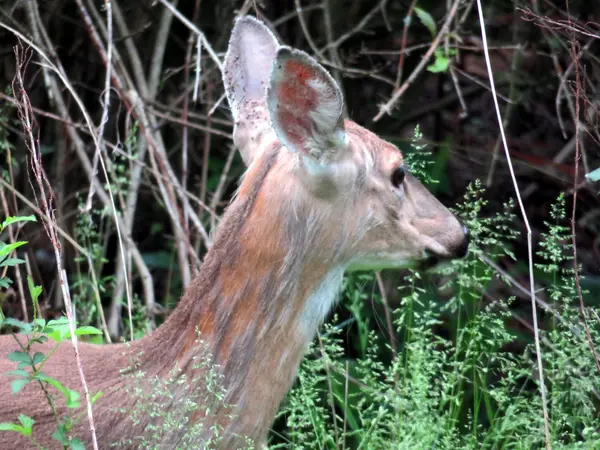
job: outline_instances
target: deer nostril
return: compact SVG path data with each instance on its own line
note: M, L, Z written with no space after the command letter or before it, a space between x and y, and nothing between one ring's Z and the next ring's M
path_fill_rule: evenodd
M456 256L460 258L466 257L468 254L468 250L470 239L470 233L467 227L463 224L460 225L462 225L462 229L464 236L463 240L456 250Z

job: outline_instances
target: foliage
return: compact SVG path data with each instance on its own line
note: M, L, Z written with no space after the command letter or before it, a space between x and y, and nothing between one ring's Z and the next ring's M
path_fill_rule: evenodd
M199 335L195 342L198 354L193 357L191 366L194 372L191 379L178 367L174 367L165 378L148 374L140 368L137 362L138 354L131 362L131 367L124 370L123 376L132 379L134 383L126 383L123 394L133 400L133 409L120 411L126 414L133 425L144 424L144 435L129 439L124 439L110 445L117 448L122 446L150 450L160 450L169 442L169 448L185 450L192 448L213 448L221 440L222 432L220 425L207 426L205 418L215 414L217 410L228 410L229 406L224 403L225 391L222 385L222 375L212 361L213 357L208 346ZM176 443L168 439L174 436L182 436ZM177 403L178 408L167 408L166 405ZM247 441L248 449L253 448L252 441Z
M38 316L38 300L43 288L34 284L28 275L28 291L32 300L34 320L29 323L6 317L0 312L0 332L3 327L9 329L19 349L8 354L6 358L16 364L16 369L2 375L14 377L11 383L12 394L17 396L28 383L35 383L40 387L57 421L57 429L52 435L65 449L78 450L83 448L82 441L69 435L73 427L80 419L81 415L68 413L61 418L56 407L57 394L48 388L53 387L63 399L68 412L80 408L80 394L66 386L59 380L48 375L43 370L44 366L57 349L60 344L71 337L69 325L66 317L48 321ZM42 448L31 436L35 420L23 414L19 414L17 422L0 423L0 432L16 432L27 438L37 447ZM11 244L0 243L0 267L14 266L25 262L17 258L8 258L11 252L28 242L18 241ZM34 215L25 217L8 217L0 226L0 233L11 224L35 220ZM79 336L100 335L102 331L90 326L83 326L75 329L75 334ZM7 276L0 279L0 287L7 287L11 284ZM48 351L41 351L38 345L53 342ZM100 392L91 397L92 404L99 398ZM12 331L18 330L18 335Z
M356 359L344 359L344 336L347 324L366 320L357 311L356 301L369 289L365 274L345 286L344 303L356 319L327 326L319 341L311 347L310 356L303 362L298 380L280 414L286 419L285 443L275 444L272 448L313 449L335 448L388 449L453 448L474 449L519 448L544 448L543 423L533 345L525 345L519 353L506 351L507 346L514 345L518 337L509 327L513 298L487 299L488 285L504 281L480 259L484 255L492 260L511 255L510 244L516 237L511 204L507 204L505 211L489 218L480 217L485 204L481 184L473 183L458 209L473 233L469 257L439 270L449 280L442 289L453 293L447 303L436 301L437 294L428 289L420 272L412 271L405 277L401 305L393 312L396 335L400 337L398 353L386 364L382 338L369 326L368 339ZM546 371L549 386L553 448L598 448L600 444L598 398L594 387L600 384L600 375L593 370L594 362L572 307L575 296L573 271L563 267L569 262L568 231L564 224L564 199L561 195L553 210L554 223L548 224L538 254L538 268L553 275L548 290L557 320L551 330L542 333ZM457 319L452 336L441 336L437 332L449 313ZM600 345L598 330L595 323L596 346Z
M10 244L6 244L0 240L0 288L7 288L11 285L11 281L7 276L3 276L1 269L12 266L15 266L24 262L24 261L18 258L13 258L9 256L13 251L27 243L26 241L17 241ZM9 225L22 222L32 221L36 220L34 216L21 216L19 217L7 217L0 225L0 236ZM0 327L2 317L0 311Z

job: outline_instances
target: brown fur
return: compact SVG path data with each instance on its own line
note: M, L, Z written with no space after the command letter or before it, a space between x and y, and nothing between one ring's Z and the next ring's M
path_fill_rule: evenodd
M399 267L429 255L447 259L464 253L466 237L459 221L410 175L401 186L391 186L391 174L403 163L399 150L351 121L340 122L336 140L324 139L313 129L307 130L314 142L328 142L326 165L283 147L267 120L262 90L241 84L250 77L259 76L251 86L264 86L271 61L243 58L243 52L259 48L270 58L275 57L276 44L268 31L254 19L240 19L237 37L231 41L225 68L225 82L236 123L234 139L249 167L238 193L223 218L214 243L200 270L166 323L148 337L126 344L99 346L82 343L79 348L89 389L104 394L93 407L97 436L101 449L127 438L134 443L119 448L137 448L136 437L149 435L149 425L161 426L157 419L147 416L137 424L129 419L137 399L126 392L136 385L132 376L139 370L145 374L143 383L155 377L165 379L178 367L187 386L173 393L173 399L153 407L173 411L190 396L201 405L206 399L206 387L202 381L203 370L195 366L206 350L197 343L199 332L221 377L227 407L215 407L205 418L200 411L193 415L193 421L203 421L205 433L199 437L193 448L202 448L214 425L221 427L220 449L238 449L248 436L259 447L264 444L278 407L293 382L303 354L331 306L341 283L344 269ZM11 393L9 376L0 376L0 422L14 421L21 412L35 419L33 438L47 449L60 447L51 437L57 423L39 385L30 382L17 396ZM71 344L63 343L42 369L71 389L83 392ZM0 336L0 374L16 368L5 356L18 348L12 336ZM0 449L34 448L29 442L13 433L0 432ZM168 432L157 445L162 449L176 448L187 430ZM91 437L85 413L72 433L89 445ZM322 126L332 114L320 114ZM47 343L33 350L49 352ZM58 401L58 414L64 414L65 406ZM243 40L248 33L255 33L255 39Z
M224 216L213 247L207 255L200 272L190 285L178 306L164 325L147 337L131 343L102 346L80 343L80 351L88 384L92 392L104 392L94 408L97 437L102 449L122 438L142 435L148 423L132 424L127 415L135 400L124 393L125 384L132 381L120 372L130 367L132 358L139 360L139 369L151 376L165 377L176 364L190 380L195 376L191 361L197 353L196 328L208 345L220 370L227 393L225 400L234 410L219 410L207 423L219 423L224 429L223 449L235 448L243 443L239 436L248 436L259 444L265 442L269 428L279 405L292 383L306 346L315 332L298 328L306 302L330 270L362 251L369 233L353 231L364 219L357 208L366 200L352 190L344 194L340 205L310 196L314 185L303 186L289 176L289 168L296 165L296 156L284 151L275 142L255 160L244 179L237 196ZM1 411L0 422L15 420L21 412L35 419L33 438L48 448L59 448L50 437L57 424L38 384L30 383L16 396L10 392L10 377L4 376L0 378ZM82 392L73 352L69 343L63 343L45 366L44 371L72 389ZM349 121L346 127L370 152L378 170L402 160L398 151ZM0 374L16 368L5 356L18 348L11 336L1 336L0 341ZM33 448L28 442L12 433L0 433L0 448ZM73 433L89 443L90 433L85 415ZM171 435L161 448L174 448L181 436ZM363 174L357 182L366 185L369 174ZM422 193L416 181L410 189ZM438 215L449 214L440 204ZM35 351L49 351L45 344ZM340 221L329 227L333 216ZM175 401L164 408L176 408ZM377 228L366 225L371 232ZM65 409L59 404L59 413Z

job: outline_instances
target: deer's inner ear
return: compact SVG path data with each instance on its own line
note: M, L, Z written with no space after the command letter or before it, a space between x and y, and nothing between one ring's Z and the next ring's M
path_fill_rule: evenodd
M340 89L327 71L306 53L286 47L282 47L278 50L272 69L267 96L267 104L272 125L279 140L291 151L300 152L323 165L334 158L342 151L346 151L347 139L342 120L343 100Z

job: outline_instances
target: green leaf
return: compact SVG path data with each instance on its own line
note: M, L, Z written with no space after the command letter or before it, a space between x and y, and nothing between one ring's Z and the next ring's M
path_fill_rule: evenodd
M26 437L31 435L32 427L35 422L32 418L23 414L20 414L18 418L19 418L19 420L23 426L24 431L27 433L25 433Z
M427 70L433 73L443 72L447 71L450 63L450 61L445 55L441 49L434 51L435 59L434 63L428 66Z
M50 320L44 330L45 334L51 339L57 343L61 343L70 336L68 324L68 321L66 317L62 317L56 320Z
M97 393L92 396L91 395L90 402L93 405L102 395L102 391L98 391Z
M2 277L4 278L0 278L0 288L7 289L9 288L12 283L12 281L7 277Z
M7 258L0 263L0 267L6 267L10 266L13 267L19 264L21 264L25 262L24 260L17 258Z
M68 388L65 388L61 383L61 382L49 376L42 372L41 372L31 378L36 379L37 379L50 385L54 387L61 392L62 392L65 397L68 397Z
M10 326L14 327L19 328L20 332L24 333L28 333L31 332L32 328L31 324L24 322L18 320L13 318L5 318L4 322L4 326Z
M2 246L0 246L0 258L9 254L14 250L28 243L26 242L28 241L19 241L9 244L5 244Z
M84 326L77 328L75 331L76 336L91 335L101 335L102 331L92 326Z
M66 389L66 407L69 408L78 408L80 405L80 395L79 393L75 391L70 389Z
M65 425L59 425L58 429L51 435L53 439L57 440L58 441L64 446L64 445L68 445L68 440L66 436L66 432L64 426Z
M16 424L12 423L0 423L0 431L12 431L25 435L25 430L20 426Z
M42 292L42 286L36 286L30 276L29 277L29 274L27 278L29 291L32 298L32 301L35 302L37 301Z
M600 168L597 168L591 172L587 174L586 173L586 178L587 178L592 182L600 181Z
M36 365L40 363L45 359L45 355L44 354L40 352L36 352L33 357L33 364Z
M29 378L29 373L26 371L22 369L17 369L6 373L6 375L11 375L20 377Z
M82 441L78 438L73 438L69 443L70 449L73 450L85 450L85 447Z
M30 359L28 354L22 351L16 351L8 354L7 357L10 361L17 362L25 362L30 363Z
M430 14L421 8L417 6L415 6L414 10L416 14L421 22L429 31L433 38L437 33L437 28L435 22Z
M11 389L13 394L16 394L21 391L26 384L31 380L27 379L24 379L20 378L11 381Z
M8 216L0 226L1 229L3 229L10 225L14 223L22 222L26 222L30 221L34 222L36 221L36 217L32 215L28 216Z

